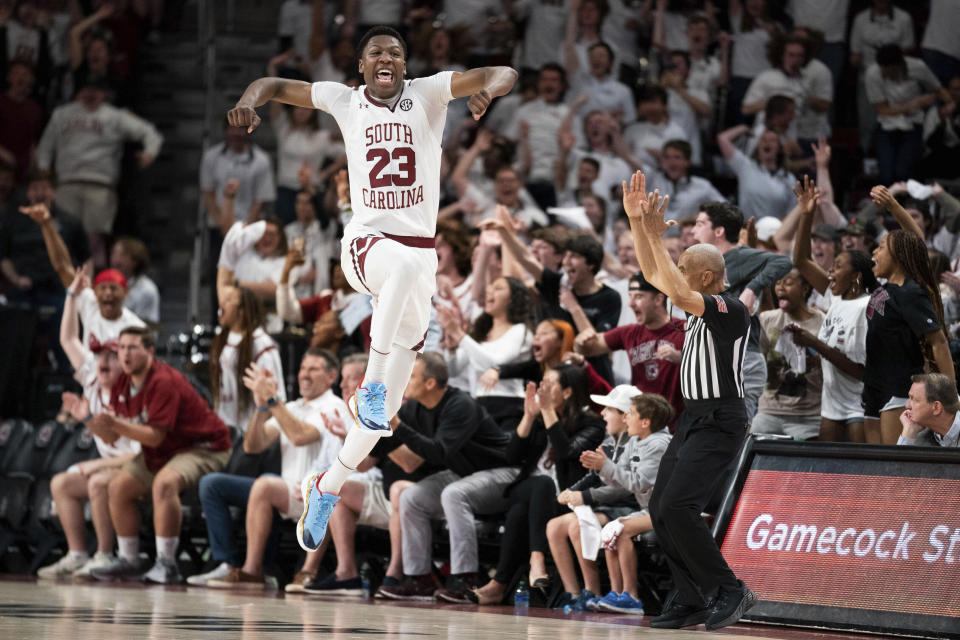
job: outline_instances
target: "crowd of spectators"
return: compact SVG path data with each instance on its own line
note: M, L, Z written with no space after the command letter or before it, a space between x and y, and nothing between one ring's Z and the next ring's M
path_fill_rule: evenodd
M353 542L358 524L389 530L391 555L378 597L486 604L502 603L518 570L532 587L549 591L555 565L564 589L560 606L627 613L641 612L632 539L652 528L647 508L659 461L683 404L680 371L686 315L642 276L619 187L637 170L669 201L667 245L675 262L693 244L713 244L725 257L727 286L752 312L742 391L752 432L812 441L957 447L960 421L954 365L960 346L960 215L956 100L960 97L960 14L954 2L825 1L539 0L522 3L286 0L280 10L280 51L266 66L272 75L357 83L354 43L370 23L388 23L408 35L411 76L505 61L522 71L517 87L477 123L460 102L450 103L444 138L435 312L393 429L345 486L325 544L308 556L287 590L337 595L363 593ZM330 463L352 418L347 407L369 346L370 298L349 289L338 262L337 239L352 213L342 137L327 114L275 106L266 114L278 140L274 159L239 127L224 127L224 142L207 150L199 169L215 274L219 329L209 353L213 410L206 414L174 371L153 358L154 336L140 319L156 322L144 247L134 239L119 238L92 286L80 268L112 218L117 165L104 161L95 177L71 173L101 165L70 156L64 136L93 130L54 124L102 108L108 76L81 75L76 100L56 110L36 149L37 170L21 171L22 147L10 148L7 183L28 179L29 205L4 219L19 234L0 243L9 295L67 303L58 337L86 395L69 399L69 411L95 433L104 462L66 471L54 480L71 551L40 575L128 576L140 571L130 504L152 491L159 560L145 577L156 582L180 581L169 540L179 532L177 492L198 482L212 547L212 569L187 581L212 588L264 588L272 529L299 513L299 478ZM253 455L280 441L281 478L223 475L226 426L245 434L243 450ZM128 395L155 368L203 428L168 410L138 426L123 418L164 391L155 384ZM112 144L136 137L147 165L161 143L150 126L110 106ZM489 581L479 566L475 517L503 517L501 554ZM39 65L10 63L4 109L31 99L23 85ZM284 363L273 336L285 327L305 327L303 360ZM90 558L77 537L77 504L90 499L99 551ZM431 519L447 519L450 558L434 558ZM229 505L246 507L246 550L238 548L229 526ZM604 548L611 592L602 596L596 556ZM316 574L332 540L337 569L325 577ZM450 581L440 586L431 568L438 561L449 563ZM99 66L96 40L76 68ZM285 386L284 368L298 369L297 388ZM72 27L78 39L98 21L91 18Z
M68 0L57 2L34 0L0 1L0 75L5 81L0 103L0 289L4 302L39 310L48 340L44 347L55 352L54 368L66 373L70 368L56 337L68 278L57 278L42 248L40 229L19 213L19 207L44 204L66 245L60 264L87 265L98 272L110 266L124 275L125 306L152 324L160 322L160 291L148 274L151 252L142 240L128 234L138 228L137 218L145 213L141 205L123 197L137 187L140 171L153 164L164 143L159 131L135 112L142 80L139 54L146 39L156 37L163 3L132 0Z

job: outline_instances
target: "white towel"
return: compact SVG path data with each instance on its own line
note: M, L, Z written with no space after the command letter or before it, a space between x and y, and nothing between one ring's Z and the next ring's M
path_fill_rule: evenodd
M590 560L595 560L599 551L601 543L601 527L599 521L591 508L585 505L571 507L578 518L580 526L581 554L584 558Z

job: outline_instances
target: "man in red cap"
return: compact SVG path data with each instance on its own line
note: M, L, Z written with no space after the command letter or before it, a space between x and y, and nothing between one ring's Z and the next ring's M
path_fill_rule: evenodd
M92 578L91 570L114 564L114 530L109 511L107 487L110 481L127 461L132 460L141 448L140 442L123 436L110 444L95 433L94 438L99 457L81 462L54 476L51 481L51 490L68 544L68 553L56 562L38 570L38 578ZM83 387L83 396L68 392L63 393L63 408L76 419L86 424L96 415L103 413L109 408L112 386L123 372L118 357L118 345L115 339L100 343L88 349L83 346L79 337L77 299L82 291L90 286L89 277L80 270L69 289L60 326L60 341L74 371L74 377ZM89 500L90 513L97 539L97 553L91 558L87 552L84 503Z
M130 326L146 326L141 319L123 305L127 290L126 278L116 269L105 269L94 278L93 289L85 289L77 295L77 307L83 326L84 333L82 340L84 348L91 348L101 343L116 339L123 328ZM41 203L20 208L21 212L40 224L49 259L67 291L68 296L72 295L70 287L76 275L76 271L69 253L45 204Z

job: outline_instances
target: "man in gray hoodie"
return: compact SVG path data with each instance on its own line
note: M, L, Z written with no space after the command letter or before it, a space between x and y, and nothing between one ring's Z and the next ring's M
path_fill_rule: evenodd
M738 244L740 231L744 226L743 214L736 206L725 202L702 203L694 227L694 236L698 242L715 246L723 255L726 271L727 292L738 298L746 307L751 317L751 324L746 352L743 364L743 392L748 422L757 414L759 398L763 391L767 375L765 360L760 348L759 339L761 331L756 313L764 290L771 287L788 273L793 266L791 260L787 257Z

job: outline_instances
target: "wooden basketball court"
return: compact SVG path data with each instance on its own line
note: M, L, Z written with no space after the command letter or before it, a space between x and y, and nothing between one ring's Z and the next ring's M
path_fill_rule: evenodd
M422 604L399 604L353 598L324 598L266 593L227 592L201 588L50 582L12 576L0 576L0 638L11 640L67 639L72 640L101 640L127 638L145 640L310 638L431 639L539 639L543 640L665 638L676 640L746 637L757 638L856 638L851 634L828 634L754 625L736 625L717 632L706 632L703 627L678 631L650 630L646 618L588 613L565 613L532 608L527 616L515 614L512 607L487 608Z

